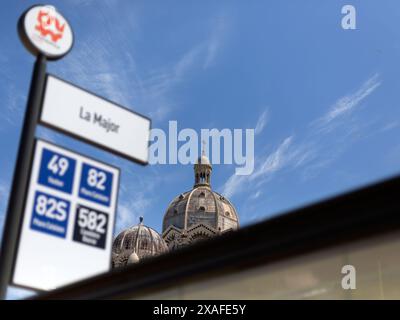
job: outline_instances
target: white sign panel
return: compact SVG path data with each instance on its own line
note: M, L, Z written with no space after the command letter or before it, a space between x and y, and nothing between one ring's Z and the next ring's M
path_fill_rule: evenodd
M40 5L32 7L24 14L20 28L23 35L23 39L30 50L35 54L42 53L50 59L56 59L60 58L69 52L73 44L73 34L70 26L66 19L52 6L45 6Z
M148 150L150 135L150 128L151 124L149 119L86 91L62 80L48 74L40 122L48 126L84 140L102 148L143 164L148 164Z
M51 290L110 270L111 262L112 239L117 201L117 195L119 183L119 169L62 148L41 140L37 140L31 174L19 244L13 275L13 284L38 290Z

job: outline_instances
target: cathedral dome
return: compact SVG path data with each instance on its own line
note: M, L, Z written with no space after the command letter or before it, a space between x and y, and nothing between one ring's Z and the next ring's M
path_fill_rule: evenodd
M238 216L234 207L230 201L218 193L213 191L209 188L204 186L198 186L189 191L181 194L172 201L168 207L164 216L163 225L163 233L170 225L180 229L187 229L196 224L202 223L212 227L216 230L223 231L230 229L234 229L238 228L239 222Z
M239 228L239 221L237 212L231 202L219 193L215 192L211 189L211 178L212 166L209 160L203 153L194 166L195 182L193 189L183 193L176 197L169 205L165 213L163 221L163 237L170 248L179 247L198 240L205 239L229 230L233 230Z
M142 217L139 224L123 231L116 237L113 243L112 254L112 261L114 267L122 266L138 262L145 258L161 254L168 251L168 246L159 234L153 229L144 225Z

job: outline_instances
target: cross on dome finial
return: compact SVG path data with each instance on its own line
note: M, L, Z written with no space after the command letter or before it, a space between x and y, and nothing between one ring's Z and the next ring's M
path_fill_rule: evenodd
M205 155L206 141L204 140L202 140L202 156L206 156Z

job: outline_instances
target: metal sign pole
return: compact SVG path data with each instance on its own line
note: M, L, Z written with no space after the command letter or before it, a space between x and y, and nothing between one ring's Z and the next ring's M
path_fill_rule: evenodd
M24 202L29 181L29 176L31 161L34 150L35 130L39 117L46 76L46 63L47 59L44 55L39 54L36 61L32 77L29 95L18 152L11 190L10 193L6 218L3 233L0 255L0 298L4 299L7 291L7 287L10 283L13 265L17 246L18 236L23 214Z
M63 282L59 279L55 285L41 283L43 273L36 277L23 272L35 265L28 254L28 259L20 258L24 251L31 253L30 246L39 240L29 232L33 230L50 233L51 226L58 227L59 234L53 234L65 239L70 203L86 195L69 195L68 199L57 198L52 192L57 190L56 185L47 185L49 194L40 194L40 200L50 198L60 204L58 219L50 211L46 213L46 217L58 221L45 223L48 229L44 228L41 219L44 213L35 206L36 186L41 181L30 181L32 162L36 162L33 168L37 170L36 161L34 158L35 148L42 152L57 148L49 146L40 148L40 143L35 144L35 133L37 124L43 124L96 145L137 162L148 164L148 140L151 124L150 119L132 112L105 99L94 95L54 77L46 76L46 60L57 60L62 58L72 49L74 38L72 30L67 20L52 6L34 5L22 14L18 22L18 32L24 46L37 57L32 76L30 89L10 194L0 253L0 298L6 298L8 284L47 290ZM83 164L83 157L75 155L68 151L62 152L70 154L72 163L79 163L82 181L84 168L89 168L92 162L91 172L101 172L108 184L99 186L85 185L86 182L81 182L86 193L91 193L94 187L104 191L102 195L105 199L109 199L105 211L97 212L91 208L83 208L78 212L84 217L89 211L103 218L98 234L107 234L98 246L104 249L105 254L111 253L112 228L104 229L108 216L110 227L114 220L118 184L112 181L119 181L119 171L115 168L87 158ZM72 246L72 242L84 242L79 238L85 225L74 229L73 240L68 239L68 244L76 260L82 256L81 251ZM91 268L102 271L110 269L109 257L95 253L96 261L101 260L102 264ZM82 117L83 108L79 101L87 101L91 99L96 107L89 110L89 106L85 104L85 112ZM49 97L59 96L60 91L68 103L64 105L62 99L53 100ZM31 222L31 228L24 229L24 218ZM108 133L111 129L115 136L111 135L104 139L104 127ZM54 268L69 271L62 262ZM85 115L95 114L94 121L89 121ZM92 270L84 270L84 276L93 274ZM74 182L73 170L67 182ZM96 242L85 240L87 244L97 246ZM51 177L52 173L47 173L45 166L44 174ZM57 107L55 114L51 112L53 107ZM119 118L118 123L109 119ZM36 263L36 270L43 269ZM82 125L89 130L80 130ZM75 126L64 126L73 122ZM23 269L18 268L22 260ZM42 106L42 100L48 103ZM25 206L28 197L30 202ZM135 128L133 132L127 128ZM73 217L79 217L72 212ZM103 244L107 239L108 245ZM87 198L95 202L96 199ZM78 280L80 275L75 274Z

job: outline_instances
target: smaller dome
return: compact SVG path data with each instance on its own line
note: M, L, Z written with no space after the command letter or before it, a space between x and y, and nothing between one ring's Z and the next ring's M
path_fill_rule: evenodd
M129 256L127 264L131 264L139 262L140 260L137 254L135 253L137 252L134 252Z
M116 267L138 262L145 258L158 255L168 251L168 247L166 243L158 233L153 229L144 225L142 217L139 224L125 230L118 235L113 242L112 253L113 266Z

